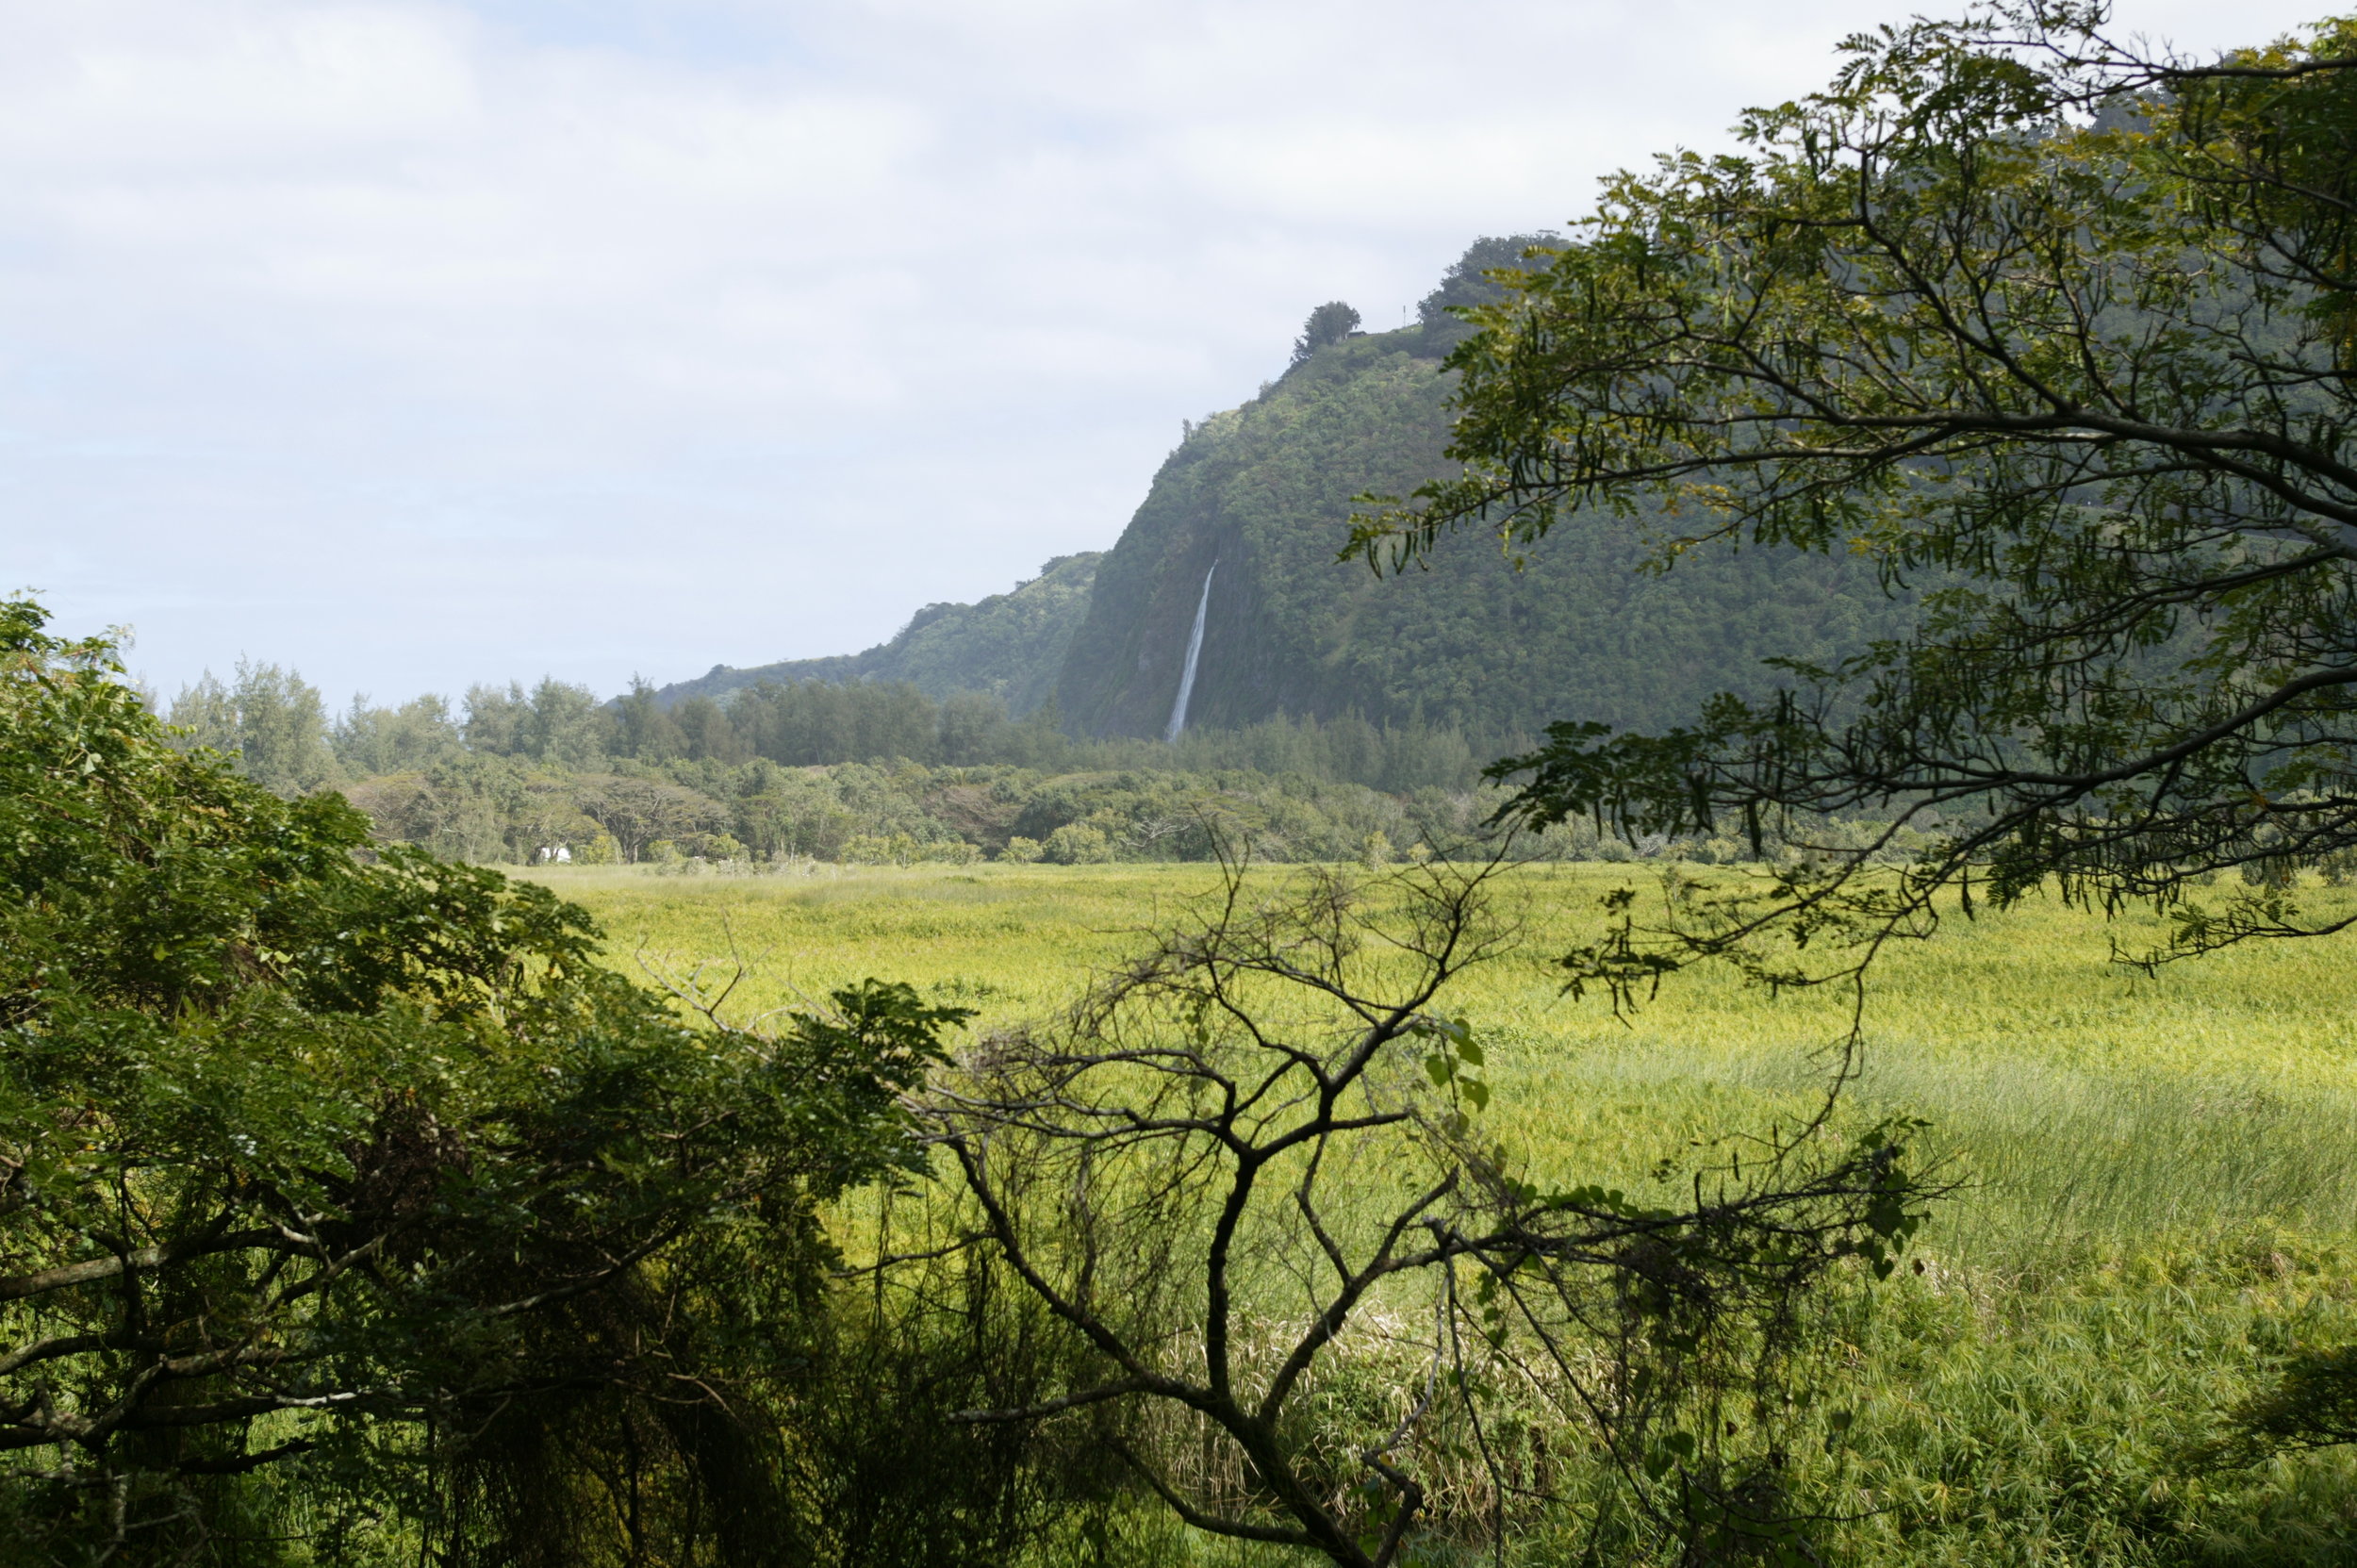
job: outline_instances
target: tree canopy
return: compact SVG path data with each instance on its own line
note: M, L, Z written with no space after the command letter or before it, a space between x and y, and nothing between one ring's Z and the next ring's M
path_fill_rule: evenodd
M1916 628L1833 664L1784 663L1780 694L1712 699L1688 726L1640 736L1571 716L1500 776L1525 775L1515 812L1541 822L1588 813L1658 833L1864 809L1942 830L1940 843L1895 887L1844 858L1576 958L1575 966L1624 984L1701 952L1736 953L1770 926L1803 935L1853 919L1867 946L1930 918L1936 890L1976 876L2002 900L2058 878L2074 897L2179 904L2178 951L2260 933L2312 931L2282 890L2287 871L2357 850L2357 19L2200 64L2117 41L2099 5L2008 0L1951 22L1924 21L1854 37L1825 91L1744 116L1737 153L1673 155L1607 181L1601 206L1558 248L1532 255L1450 358L1461 376L1452 453L1464 471L1358 519L1351 550L1376 566L1405 564L1462 525L1483 523L1525 545L1579 511L1645 520L1659 569L1707 553L1772 545L1871 559L1889 586L1925 589ZM2179 899L2188 882L2238 867L2258 886L2225 910L2194 911Z
M1296 366L1307 362L1318 350L1343 340L1360 328L1361 321L1360 312L1345 302L1332 301L1315 307L1306 319L1302 335L1295 340L1291 363Z
M370 839L366 819L334 794L282 801L208 751L181 751L122 680L108 643L51 637L37 604L0 603L0 1519L40 1560L269 1560L269 1542L324 1541L345 1561L385 1518L467 1560L556 1560L571 1540L693 1530L726 1561L766 1556L808 1521L782 1491L780 1379L810 1379L826 1250L816 1206L916 1160L898 1101L962 1014L871 981L770 1033L688 1025L660 994L594 964L595 926L545 889ZM310 1472L305 1488L261 1484L287 1470Z

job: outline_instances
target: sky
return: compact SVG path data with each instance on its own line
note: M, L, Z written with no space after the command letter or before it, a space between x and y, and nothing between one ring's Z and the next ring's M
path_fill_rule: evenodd
M245 658L296 667L338 705L551 674L598 689L872 646L926 602L1003 592L1056 554L1112 546L1187 421L1241 402L1279 371L1309 309L1343 298L1376 328L1398 323L1474 237L1557 227L1585 209L1599 177L1672 146L1722 147L1739 109L1820 86L1842 34L1907 14L1900 0L0 0L0 590L36 588L66 632L129 627L131 668L163 695ZM2200 52L2259 41L2315 15L2314 6L2122 0L2118 24Z

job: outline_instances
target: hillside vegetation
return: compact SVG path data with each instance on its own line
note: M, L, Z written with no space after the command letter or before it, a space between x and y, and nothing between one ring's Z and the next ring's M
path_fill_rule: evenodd
M1510 557L1480 536L1450 541L1425 571L1385 581L1338 560L1359 496L1403 493L1445 471L1453 381L1441 360L1467 330L1450 312L1498 294L1485 275L1553 236L1482 239L1453 265L1407 329L1372 335L1345 331L1357 314L1339 303L1320 308L1284 374L1244 404L1190 426L1110 552L1060 557L1013 590L969 604L928 604L892 640L860 653L712 671L652 692L666 709L701 698L733 701L762 685L906 684L934 701L988 698L1017 720L1054 701L1056 722L1078 737L1161 736L1169 721L1197 608L1205 606L1205 635L1188 723L1221 730L1274 720L1357 717L1380 725L1458 732L1486 759L1566 717L1645 729L1689 720L1702 699L1722 689L1757 697L1779 680L1759 662L1771 654L1828 662L1897 632L1911 619L1912 592L1887 594L1871 565L1855 558L1779 552L1699 553L1666 574L1640 571L1647 543L1613 518L1571 524ZM809 760L843 762L874 753L845 751Z
M1492 754L1566 717L1643 728L1689 720L1704 697L1725 688L1758 696L1776 684L1764 656L1835 659L1905 623L1909 604L1886 596L1871 566L1850 557L1760 552L1695 554L1666 574L1640 571L1644 544L1618 523L1571 524L1511 559L1478 536L1447 540L1427 571L1383 579L1337 560L1357 495L1404 492L1442 470L1450 387L1423 327L1348 339L1317 352L1254 401L1207 421L1168 458L1138 513L1098 568L1087 619L1075 635L1057 692L1064 722L1084 735L1159 735L1168 720L1207 572L1212 576L1190 724L1229 728L1279 715L1455 728Z
M1014 718L1029 714L1052 697L1074 632L1084 616L1100 553L1084 553L1050 559L1036 577L972 604L938 602L922 607L890 641L859 653L776 663L743 668L717 666L702 677L664 686L655 695L666 706L695 696L717 698L754 685L822 682L905 683L936 701L965 693L994 698Z

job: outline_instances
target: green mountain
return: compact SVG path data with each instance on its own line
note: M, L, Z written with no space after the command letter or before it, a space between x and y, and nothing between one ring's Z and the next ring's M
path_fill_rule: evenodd
M702 677L662 687L655 698L665 708L692 696L717 697L762 683L908 683L937 701L958 693L977 692L999 698L1018 717L1039 707L1054 693L1071 638L1085 616L1100 553L1084 553L1050 559L1036 577L973 604L933 603L921 608L890 641L856 654L783 662L745 668L717 666Z
M1073 639L1057 694L1065 724L1092 735L1160 735L1171 718L1198 611L1203 630L1187 725L1228 728L1285 715L1460 729L1478 750L1513 743L1558 718L1597 718L1620 727L1657 728L1690 719L1703 698L1723 688L1759 695L1775 684L1759 661L1770 653L1829 660L1898 630L1912 610L1884 596L1871 567L1856 559L1766 551L1698 553L1666 574L1644 571L1644 528L1610 520L1574 520L1511 562L1489 535L1445 540L1428 569L1385 579L1337 559L1357 494L1404 492L1442 471L1448 420L1436 333L1415 328L1350 338L1317 353L1247 404L1207 421L1167 460L1135 518L1099 567L1087 619Z
M1340 304L1320 307L1287 372L1250 401L1190 429L1111 552L1053 561L1039 579L975 605L929 605L892 642L853 656L726 670L663 691L665 701L769 681L910 682L937 700L961 691L1000 695L1018 715L1055 696L1063 728L1079 737L1162 736L1169 725L1200 616L1201 635L1186 718L1188 729L1237 729L1281 717L1459 732L1478 754L1493 754L1565 717L1653 730L1688 720L1712 691L1763 695L1776 681L1759 661L1772 653L1826 662L1903 629L1912 607L1884 595L1871 565L1855 558L1758 550L1697 552L1665 573L1646 571L1646 525L1605 518L1574 520L1512 561L1491 536L1463 535L1443 542L1429 569L1388 579L1337 560L1358 494L1405 492L1445 470L1450 381L1440 363L1466 329L1446 309L1495 294L1483 271L1514 263L1532 236L1481 240L1451 269L1410 328L1340 337L1357 314Z

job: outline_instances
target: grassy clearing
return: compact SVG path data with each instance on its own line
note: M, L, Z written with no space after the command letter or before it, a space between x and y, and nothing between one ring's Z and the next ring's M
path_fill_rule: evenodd
M2281 1346L2357 1337L2357 944L2342 938L2250 948L2147 977L2106 964L2106 931L2085 915L2043 903L1963 923L1892 956L1875 985L1859 1109L1920 1114L1967 1187L1937 1214L1918 1255L1925 1267L1887 1289L1854 1330L1855 1524L1841 1541L1855 1560L1900 1563L2357 1561L2357 1468L2336 1453L2225 1475L2197 1475L2184 1457ZM546 879L599 915L620 962L640 951L677 969L735 948L759 964L739 999L754 1013L867 974L906 980L1001 1023L1054 1011L1159 908L1212 884L1202 867L981 867L736 879L571 869ZM1490 1039L1496 1128L1543 1169L1629 1185L1663 1156L1691 1160L1693 1142L1801 1114L1818 1091L1823 1044L1842 1027L1837 998L1764 996L1717 973L1683 977L1626 1024L1599 1002L1562 998L1546 960L1592 930L1598 895L1631 879L1628 867L1533 867L1506 889L1529 936L1523 956L1471 978L1453 1002Z

